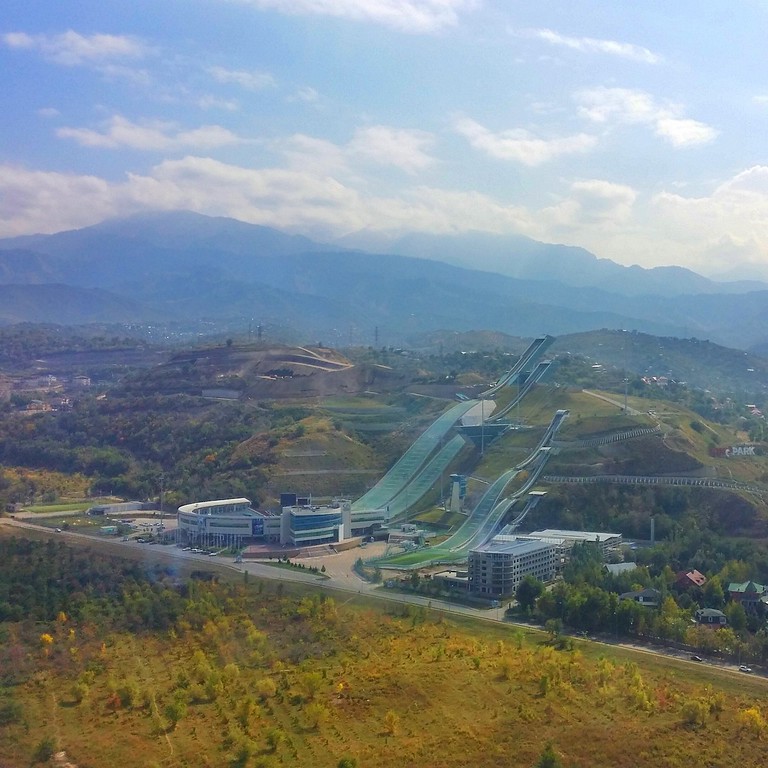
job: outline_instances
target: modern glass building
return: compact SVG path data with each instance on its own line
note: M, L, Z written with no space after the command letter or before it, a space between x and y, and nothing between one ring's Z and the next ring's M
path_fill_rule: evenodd
M310 506L306 507L288 507L283 509L281 525L281 543L297 546L307 546L341 541L344 539L342 513L342 507L327 507Z
M280 517L263 513L252 508L250 500L246 498L229 499L198 502L179 507L177 514L178 529L181 540L212 546L228 546L241 547L245 542L256 538L269 540L270 534L276 541L280 534Z

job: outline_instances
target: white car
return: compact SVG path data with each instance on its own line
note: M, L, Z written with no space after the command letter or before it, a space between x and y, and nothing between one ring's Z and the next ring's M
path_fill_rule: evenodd
M741 665L738 667L739 671L746 673L752 673L752 668L746 665Z

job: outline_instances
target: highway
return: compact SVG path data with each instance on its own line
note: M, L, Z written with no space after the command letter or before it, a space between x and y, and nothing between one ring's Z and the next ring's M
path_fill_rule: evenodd
M169 565L184 563L189 566L221 572L229 571L234 574L249 574L257 578L286 582L329 591L346 596L345 602L354 602L356 598L368 598L391 604L406 604L424 607L434 617L444 615L462 616L480 621L507 625L511 630L524 632L542 639L548 634L541 628L528 624L507 620L502 606L495 608L479 608L457 604L431 597L389 590L363 580L354 572L342 577L331 578L310 574L303 570L279 568L261 563L235 563L229 558L213 558L182 551L176 547L139 545L133 543L69 532L58 534L51 529L8 518L0 518L0 526L32 530L39 536L60 538L70 544L95 547L100 550L135 559L139 557L149 564ZM604 645L606 649L614 647L633 653L666 657L683 671L693 665L700 669L704 667L714 675L725 674L744 678L744 682L756 685L768 683L768 679L759 674L744 676L735 665L720 660L699 662L690 661L689 654L672 649L649 646L640 646L635 642L592 637L588 638L573 635L575 643Z

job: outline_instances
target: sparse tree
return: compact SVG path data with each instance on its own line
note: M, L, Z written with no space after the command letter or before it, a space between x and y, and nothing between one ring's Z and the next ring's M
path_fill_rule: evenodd
M535 763L534 768L562 768L563 764L555 751L551 741L545 747L538 761Z
M182 699L177 697L166 705L164 709L164 714L169 722L171 730L175 729L179 721L184 718L187 712L187 705Z
M393 710L388 710L385 715L384 722L385 732L389 735L395 736L399 727L400 719L399 715Z
M327 708L323 705L317 702L311 702L304 710L308 728L319 729L328 719L330 714Z
M271 752L276 752L279 747L286 739L286 734L279 728L273 727L268 730L265 735L268 746Z
M35 747L32 757L32 763L44 763L49 761L53 756L56 746L54 740L50 737L44 737Z
M308 672L303 674L299 680L299 684L305 699L309 701L313 700L322 687L323 685L323 678L321 673L317 672Z

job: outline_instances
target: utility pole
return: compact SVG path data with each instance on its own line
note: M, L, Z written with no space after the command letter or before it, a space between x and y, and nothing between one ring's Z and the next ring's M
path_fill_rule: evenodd
M161 531L162 529L163 520L164 492L164 483L165 477L162 471L159 477L160 485L160 496L159 501L160 511L160 515Z
M481 457L485 456L484 455L484 399L481 400Z
M627 413L628 378L629 373L628 370L628 352L627 345L626 330L622 330L624 334L623 339L624 365L624 409L623 409L625 416Z

